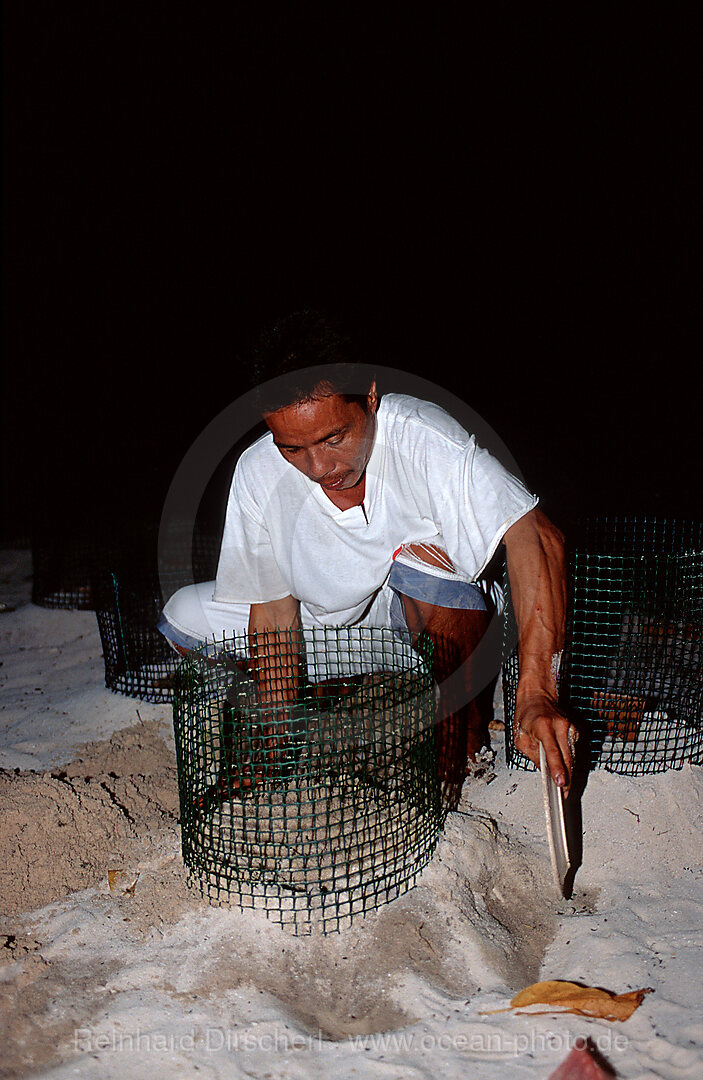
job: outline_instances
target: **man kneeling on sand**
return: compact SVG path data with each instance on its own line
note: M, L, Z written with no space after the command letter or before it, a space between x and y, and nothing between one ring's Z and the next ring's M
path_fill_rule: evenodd
M256 676L259 692L272 709L290 707L299 686L294 636L308 628L336 626L389 628L417 639L423 633L434 642L434 676L439 688L436 739L439 774L454 805L468 766L489 745L488 714L480 705L473 658L489 624L489 568L503 544L518 632L519 677L514 718L516 747L538 765L541 742L553 780L567 792L571 781L573 732L557 704L556 663L564 641L566 590L563 536L537 506L538 499L447 412L431 402L400 394L379 394L374 376L364 376L346 339L320 314L305 311L282 320L260 338L252 359L261 414L269 430L240 455L231 484L216 580L183 588L167 602L159 628L181 654L214 637L240 635L249 642L247 663ZM270 659L272 641L277 642L275 671ZM267 642L266 661L260 643Z

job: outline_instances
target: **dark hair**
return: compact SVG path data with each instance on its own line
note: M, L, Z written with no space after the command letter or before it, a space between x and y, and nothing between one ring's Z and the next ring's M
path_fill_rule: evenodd
M256 391L256 402L260 412L272 412L287 405L333 394L337 394L366 408L368 391L373 377L361 368L358 348L332 317L321 311L307 309L289 314L264 331L251 349L250 366L252 381Z

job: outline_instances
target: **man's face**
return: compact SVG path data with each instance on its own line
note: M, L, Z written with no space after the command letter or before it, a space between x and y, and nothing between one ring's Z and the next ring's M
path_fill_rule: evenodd
M369 391L366 411L360 404L347 402L342 396L335 394L319 397L265 414L264 418L283 457L328 492L347 491L355 487L362 478L372 450L375 428L375 414L377 402L376 385L374 381Z

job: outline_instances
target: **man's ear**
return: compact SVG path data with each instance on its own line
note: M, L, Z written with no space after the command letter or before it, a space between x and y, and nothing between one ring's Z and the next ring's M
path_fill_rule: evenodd
M376 381L374 378L367 395L368 411L371 412L375 412L378 404L378 399Z

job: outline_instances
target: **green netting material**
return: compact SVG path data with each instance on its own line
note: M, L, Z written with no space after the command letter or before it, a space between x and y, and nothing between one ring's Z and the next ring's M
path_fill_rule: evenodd
M164 604L160 582L154 579L147 579L138 586L123 584L116 574L111 574L108 580L102 583L97 591L96 615L103 653L106 688L118 693L153 703L168 703L172 700L174 677L180 658L157 628Z
M173 536L169 559L159 566L157 558L157 531L155 527L143 526L127 538L120 538L103 557L103 567L93 577L92 593L103 652L106 686L114 692L154 703L168 703L172 700L174 675L180 658L157 628L166 601L179 588L193 582L214 578L220 541L214 536L205 532L176 528L172 530Z
M584 733L591 766L634 776L703 762L703 526L696 523L645 519L596 519L585 523L569 561L570 601L568 634L560 675L560 699ZM512 727L519 667L515 651L504 660L503 673L508 763L520 767L532 767L525 757L514 749Z
M209 901L263 909L268 916L300 933L336 930L405 892L432 856L443 821L434 740L435 696L429 643L413 649L388 630L329 628L304 631L305 644L300 652L301 678L295 703L273 710L263 699L247 658L247 640L239 637L209 643L183 661L176 672L173 712L181 807L182 851L190 880ZM258 637L258 663L280 664L281 642Z

